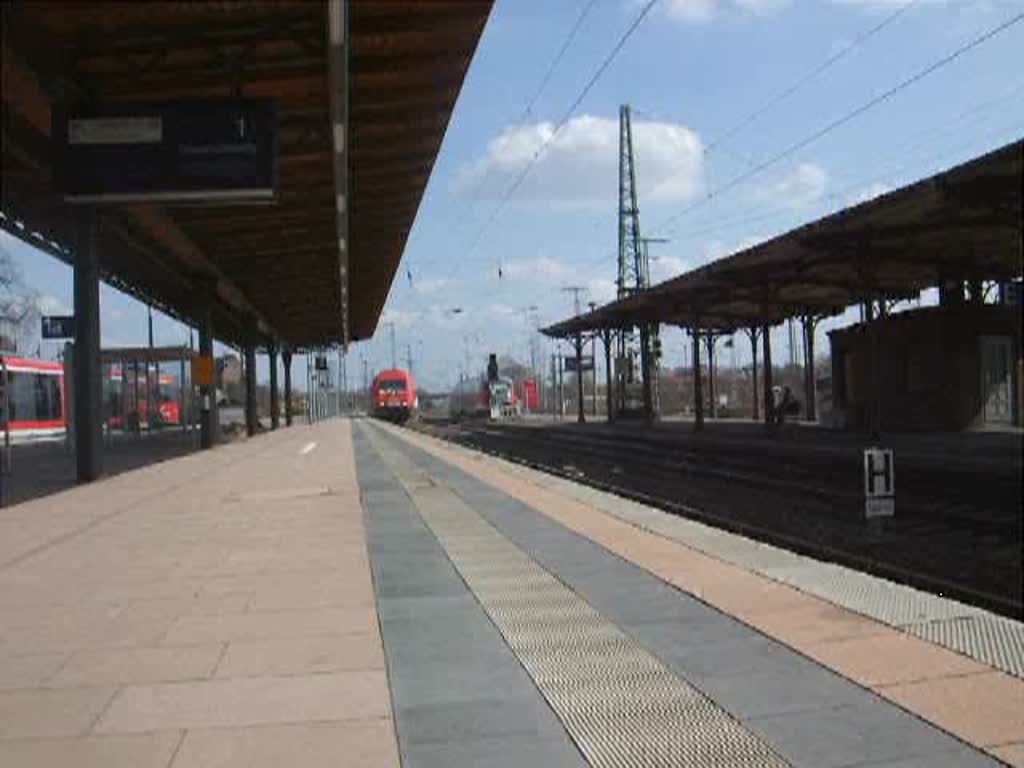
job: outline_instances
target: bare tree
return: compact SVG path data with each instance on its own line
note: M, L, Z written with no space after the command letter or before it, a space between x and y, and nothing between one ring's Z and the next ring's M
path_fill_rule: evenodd
M37 341L40 331L40 295L24 283L21 273L9 250L0 245L0 348L15 351L20 347L30 347L32 343Z

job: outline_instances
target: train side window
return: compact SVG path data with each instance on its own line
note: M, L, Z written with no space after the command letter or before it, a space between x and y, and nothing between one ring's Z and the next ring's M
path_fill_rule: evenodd
M32 376L34 380L35 406L35 419L41 421L52 421L60 418L59 390L57 377L37 374Z
M18 371L10 371L8 374L10 395L9 399L10 407L10 421L25 420L34 420L35 402L33 375Z

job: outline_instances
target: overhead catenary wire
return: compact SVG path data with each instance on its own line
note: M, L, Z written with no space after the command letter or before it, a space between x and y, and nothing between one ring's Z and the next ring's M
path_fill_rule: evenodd
M1005 90L995 97L987 98L964 109L940 125L930 125L901 138L896 143L887 145L881 156L884 160L885 174L874 171L868 175L848 172L863 170L859 165L849 166L847 172L833 175L832 179L848 179L849 183L829 194L830 198L842 198L867 185L892 181L892 175L909 166L907 148L912 146L911 155L921 155L922 140L956 130L962 131L964 125L974 123L988 112L1010 100L1018 98L1024 90L1024 80ZM673 240L678 242L732 227L775 218L793 211L789 204L776 204L736 217L721 218L674 235ZM954 151L945 148L941 152L929 151L926 156L928 162L937 162L936 171L948 166L948 157L957 157L981 136L971 131L970 142L958 144ZM606 253L574 265L577 269L590 267L615 255ZM1012 134L1021 131L1015 122L1012 126L1000 128L997 132L1000 137L1008 131ZM985 136L996 136L990 130ZM894 166L892 159L898 159Z
M584 22L596 4L597 0L588 0L577 16L570 30L563 40L558 50L526 104L525 108L517 116L512 118L513 122L523 123L532 114L533 109L550 82L576 37ZM491 174L491 170L489 166L482 174L472 189L469 196L470 201L476 200ZM471 201L470 212L474 208Z
M831 55L811 70L799 78L760 107L750 112L710 142L705 148L705 152L710 152L717 148L783 101L790 97L862 45L866 41L889 26L921 0L908 0L883 19L879 23L864 31L848 44Z
M940 69L952 63L968 52L1020 22L1024 18L1024 14L1019 14L979 35L950 53L880 94L876 96L808 135L789 145L766 160L759 163L749 170L732 179L716 192L715 198L738 186L750 178L815 142L837 129L876 107ZM683 210L659 225L654 231L660 231L676 222L692 210L708 200L705 199Z
M531 115L534 107L546 88L555 72L575 38L584 21L598 0L589 0L577 17L576 21L544 75L534 94L529 101L524 111L525 116Z
M648 0L638 15L620 37L614 47L606 56L569 107L514 180L490 215L485 221L462 259L453 260L452 266L446 277L450 278L459 267L463 263L471 257L489 228L501 213L509 201L525 180L536 163L559 134L579 106L602 76L649 13L658 0Z
M878 95L781 150L748 170L734 177L712 194L698 200L656 226L652 232L662 232L690 212L736 187L784 159L807 147L842 126L848 123L958 59L962 56L1024 20L1024 13L1019 13L960 46L953 51Z
M874 36L881 32L917 4L921 0L907 0L876 24L860 33L856 38L824 60L781 91L767 102L746 115L703 148L704 162L703 167L706 190L711 191L710 165L705 158L713 151L722 151L738 160L748 167L756 165L756 161L744 155L723 148L723 144L734 135L750 125L777 105L792 96L809 83L818 77ZM664 118L642 108L634 107L634 112L640 115L645 115L655 120ZM615 257L613 252L609 258Z

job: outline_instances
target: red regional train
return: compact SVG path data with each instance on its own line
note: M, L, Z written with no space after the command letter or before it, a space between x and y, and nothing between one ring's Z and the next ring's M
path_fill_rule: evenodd
M134 411L139 421L148 424L148 412L149 400L146 395L147 382L145 370L137 371L130 368L123 372L120 365L111 365L105 384L105 394L109 408L108 421L111 427L124 427L121 414L126 411ZM158 410L160 420L165 424L180 424L180 411L178 386L176 377L170 374L160 374L159 380L153 388L153 400ZM133 397L131 385L135 384ZM127 378L128 385L124 386Z
M457 384L450 395L449 406L450 417L454 419L473 417L498 418L520 415L521 403L511 379L498 377L495 381L489 382L485 379L464 379Z
M8 429L12 439L24 439L61 435L66 431L67 415L64 407L65 397L64 371L61 363L44 361L7 355L1 355L0 360Z
M63 363L6 355L0 355L0 372L7 409L8 429L12 440L18 441L64 435L68 422L68 414L65 406L67 395ZM148 407L145 389L146 385L144 373L137 376L129 369L127 389L120 366L111 366L103 382L107 422L112 428L126 427L121 414L131 411L138 420L146 424ZM176 378L168 374L160 374L158 386L154 386L153 398L159 412L161 421L166 424L180 424L180 412Z
M403 369L387 369L378 373L373 380L370 393L372 410L375 416L398 423L404 423L418 410L418 399L415 382L411 374Z

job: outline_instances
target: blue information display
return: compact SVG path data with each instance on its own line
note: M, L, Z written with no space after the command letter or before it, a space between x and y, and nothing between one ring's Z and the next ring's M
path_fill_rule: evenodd
M74 316L43 316L41 319L41 337L44 339L67 339L74 338Z
M55 182L68 202L87 203L151 201L160 202L245 201L274 200L277 184L277 115L275 103L267 100L237 99L229 100L151 104L107 104L74 109L63 115L54 110L53 138L60 154L55 166Z

